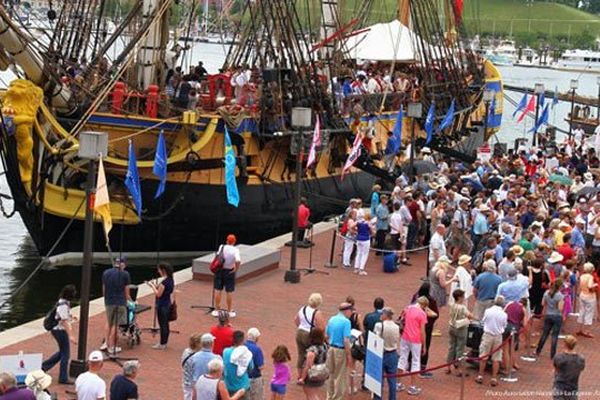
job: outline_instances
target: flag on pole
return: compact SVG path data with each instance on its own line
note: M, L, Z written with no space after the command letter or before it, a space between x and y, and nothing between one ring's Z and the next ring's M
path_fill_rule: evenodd
M539 100L540 108L543 108L545 104L545 93L543 90L539 95Z
M435 109L435 104L436 103L432 102L428 111L428 113L425 122L425 130L427 134L426 142L427 146L431 141L433 136L433 129Z
M453 122L454 118L455 110L455 99L453 99L449 108L444 118L438 127L436 131L436 133L440 133L442 131L446 128L451 126Z
M167 157L166 146L164 137L163 130L161 130L158 140L155 155L153 170L153 174L159 178L160 182L155 195L155 199L159 197L164 193L166 185L167 169Z
M493 125L494 118L496 113L495 106L496 108L496 98L495 96L493 97L488 110L487 122L488 126Z
M131 140L129 140L129 148L128 167L127 174L125 180L125 184L132 197L133 202L135 206L138 215L141 219L142 206L142 202L141 189L135 154L133 144Z
M231 139L227 127L225 126L224 136L225 138L225 148L224 152L225 158L225 180L228 203L236 207L238 207L240 199L235 175L236 161L236 157L233 149Z
M392 136L388 140L388 145L386 146L388 150L387 154L396 154L399 150L401 146L402 138L403 114L403 109L402 104L398 113L394 127Z
M112 228L112 219L110 209L110 203L106 180L102 157L100 157L95 195L93 207L94 212L102 218L104 233L108 243L108 235Z
M534 112L535 108L535 102L536 98L535 96L531 96L527 105L517 120L517 123L519 123L524 119L527 114L527 113Z
M521 99L515 110L512 115L512 119L513 118L522 110L527 106L528 100L528 95L526 92Z
M354 142L350 153L348 157L342 170L341 180L343 180L345 173L354 165L361 153L361 146L362 142L360 134L356 134Z
M317 147L321 145L321 140L320 119L317 114L316 121L311 146L308 157L307 164L306 168L310 168L316 161L316 157Z
M537 132L542 125L547 124L548 124L549 118L549 112L548 105L547 103L539 117L539 118L534 125L534 127L528 132Z

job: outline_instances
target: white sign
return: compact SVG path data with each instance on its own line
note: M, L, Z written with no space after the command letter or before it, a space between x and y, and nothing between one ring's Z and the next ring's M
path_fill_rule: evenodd
M383 339L375 334L371 331L368 336L368 340L365 363L365 387L374 394L380 397L382 396L383 374L383 361L384 343Z
M486 143L484 145L478 148L477 153L477 159L481 161L482 162L489 162L491 159L492 154L490 146Z
M24 354L21 352L16 355L6 355L0 356L0 371L5 372L9 372L15 375L18 383L23 384L25 380L26 375L30 372L41 369L43 355L41 353L31 354Z

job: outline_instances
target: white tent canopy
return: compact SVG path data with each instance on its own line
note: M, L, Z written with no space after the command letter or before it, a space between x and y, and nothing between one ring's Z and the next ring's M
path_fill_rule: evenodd
M419 57L418 49L419 37L407 27L396 20L391 21L393 22L376 24L348 38L345 42L345 48L353 59L357 59L375 61L393 61L404 62L417 61Z

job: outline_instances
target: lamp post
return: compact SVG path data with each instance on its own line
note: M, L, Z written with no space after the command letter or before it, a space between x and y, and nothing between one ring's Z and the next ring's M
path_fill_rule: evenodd
M87 369L87 344L89 313L91 274L93 258L93 227L94 223L93 218L94 198L96 187L96 174L97 164L99 157L106 155L108 146L108 137L107 133L86 131L80 134L80 143L78 155L81 159L88 159L88 169L86 187L86 205L84 231L83 260L81 275L80 302L80 318L77 359L71 361L70 376L75 377Z
M570 88L572 92L571 95L571 109L570 113L569 130L568 134L570 140L572 137L572 132L574 120L574 103L576 90L578 87L578 80L573 78L570 82Z
M484 138L486 138L488 126L489 110L491 102L492 102L496 92L490 89L485 89L483 93L483 99L485 107L484 129Z
M411 124L411 146L409 166L410 171L410 182L413 183L414 181L414 167L415 145L416 140L415 133L415 123L416 119L421 118L422 114L422 104L419 102L412 102L408 104L407 115L412 119Z
M312 109L303 107L294 107L292 110L291 121L292 127L298 131L294 134L298 144L296 157L295 188L294 194L293 225L291 251L290 268L286 273L284 277L284 282L296 283L300 283L300 271L296 269L298 233L299 229L298 224L298 209L300 201L302 166L302 160L304 152L304 129L310 127L312 122Z
M542 94L543 94L545 89L543 84L539 83L536 83L534 87L534 92L536 96L536 108L534 124L533 145L534 146L538 145L537 144L537 123L539 117L540 103L540 98Z

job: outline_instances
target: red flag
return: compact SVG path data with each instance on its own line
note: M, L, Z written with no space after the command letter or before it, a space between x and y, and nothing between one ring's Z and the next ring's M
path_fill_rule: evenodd
M527 113L534 112L535 108L536 96L531 96L531 97L527 105L520 116L519 117L517 121L517 123L519 123L523 120Z
M462 20L463 8L464 5L463 0L454 0L454 4L455 24L460 24Z
M313 135L311 147L309 152L307 164L306 168L310 168L316 160L316 148L321 145L321 139L320 120L318 115L317 118Z
M341 179L342 181L345 173L354 165L361 153L361 146L362 140L360 135L356 134L353 146L344 166L342 170Z

